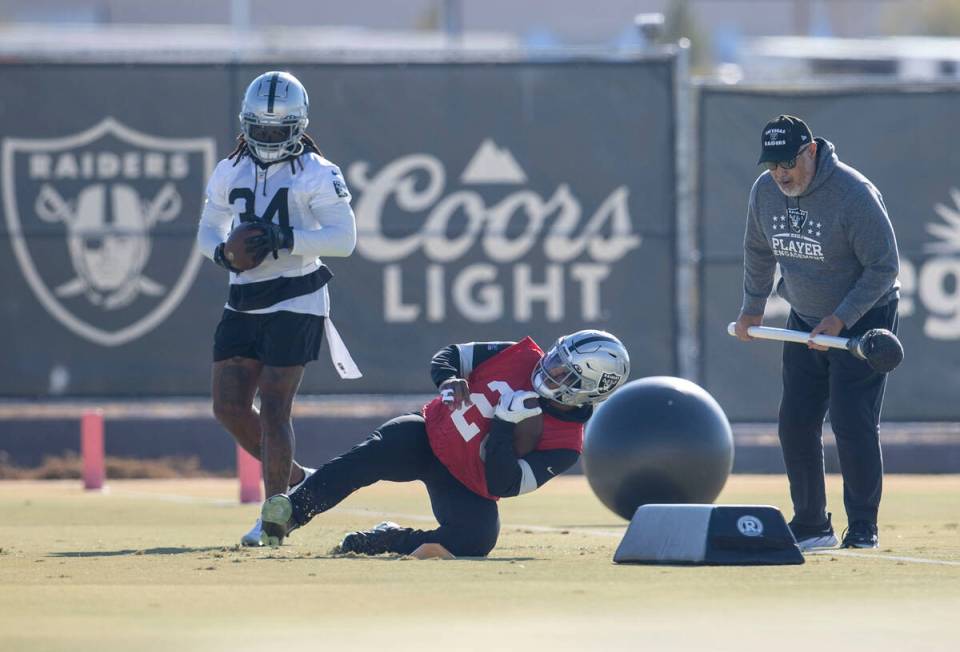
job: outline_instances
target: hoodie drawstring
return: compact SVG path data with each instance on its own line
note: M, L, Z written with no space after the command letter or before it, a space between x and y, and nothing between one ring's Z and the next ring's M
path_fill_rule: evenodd
M255 196L259 184L259 180L261 169L263 173L263 179L262 196L267 197L267 182L269 165L263 166L255 159L251 158L253 163L254 182L253 192ZM288 159L292 174L296 174L298 164L301 171L305 168L299 156Z

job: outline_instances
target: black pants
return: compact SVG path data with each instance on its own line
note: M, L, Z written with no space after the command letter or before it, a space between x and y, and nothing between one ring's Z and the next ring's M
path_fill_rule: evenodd
M844 487L844 504L849 521L862 520L876 523L882 488L882 460L879 436L879 423L887 374L874 372L867 363L842 350L815 351L802 344L785 343L783 349L783 393L779 416L779 434L796 520L801 524L816 525L826 521L826 506L822 434L822 425L828 408L836 441ZM842 337L856 336L872 328L885 328L897 332L897 300L871 309L851 328L840 332ZM817 324L806 324L791 310L786 328L809 331Z
M439 527L432 530L407 529L390 552L409 554L424 543L439 543L456 556L485 556L493 549L498 538L500 527L497 502L474 493L456 479L438 460L429 445L423 415L407 414L393 419L380 426L372 435L346 453L321 466L291 498L296 521L303 525L316 514L327 511L358 489L382 480L397 482L422 481L426 486Z

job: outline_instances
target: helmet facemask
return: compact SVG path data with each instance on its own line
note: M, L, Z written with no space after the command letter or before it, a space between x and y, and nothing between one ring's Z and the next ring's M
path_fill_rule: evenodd
M543 397L571 407L578 407L603 401L624 382L629 374L629 358L625 349L618 339L607 332L588 330L561 337L539 362L532 375L533 389Z
M277 161L290 156L296 156L303 152L303 144L301 140L308 120L304 119L290 122L274 124L265 122L254 114L240 114L241 126L245 141L250 149L259 160L265 163Z
M535 391L543 397L567 405L577 405L575 398L580 388L582 379L563 354L563 348L554 346L540 361L534 371L532 380Z

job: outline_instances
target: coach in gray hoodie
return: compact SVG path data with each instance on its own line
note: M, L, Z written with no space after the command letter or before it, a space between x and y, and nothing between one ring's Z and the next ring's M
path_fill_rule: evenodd
M782 276L775 291L792 306L786 328L851 338L875 327L896 331L899 263L896 241L880 192L864 175L838 160L833 143L814 136L802 119L784 114L764 126L760 162L767 167L751 188L744 243L744 295L735 331L740 340L749 341L748 327L761 325L766 301L771 292L777 263ZM878 546L877 518L882 486L882 463L879 439L879 423L886 376L842 350L829 350L811 342L806 345L784 343L782 363L783 389L778 428L795 514L790 526L802 550L831 547L837 544L826 504L821 426L828 408L835 435L844 483L844 502L849 524L841 546L873 549Z

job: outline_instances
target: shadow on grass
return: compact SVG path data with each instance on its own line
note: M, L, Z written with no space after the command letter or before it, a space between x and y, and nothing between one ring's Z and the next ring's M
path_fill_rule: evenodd
M385 561L435 561L434 559L418 560L406 556L385 554L383 555L363 555L351 553L339 554L317 555L312 558L319 559L333 559L356 560ZM540 558L532 557L468 557L464 556L449 560L436 560L439 561L471 561L493 563L497 562L504 563L509 563L533 561L540 561Z
M162 547L143 549L131 549L99 551L67 551L50 553L47 557L62 558L78 558L101 557L131 556L146 555L176 555L202 552L223 551L224 546L209 546L207 547Z
M130 549L99 551L73 551L53 552L46 556L53 558L89 558L104 557L174 555L209 552L247 552L239 549L229 549L222 546L209 546L207 547L162 547L143 549ZM259 556L252 556L248 559L269 560L273 559L292 560L333 560L338 559L384 561L394 561L408 559L404 556L387 554L381 555L363 555L351 553L343 554L335 553L319 554L305 553L307 554L281 555L270 554ZM459 557L455 560L510 563L532 561L539 561L537 557ZM265 552L264 548L254 548L250 552L259 550Z

